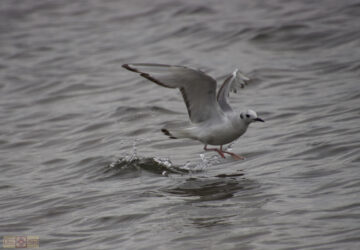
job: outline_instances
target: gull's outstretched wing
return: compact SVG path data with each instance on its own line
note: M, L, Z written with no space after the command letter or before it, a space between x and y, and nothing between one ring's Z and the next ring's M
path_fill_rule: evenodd
M219 104L219 105L224 112L232 111L232 109L228 102L229 93L231 92L235 92L236 93L239 88L243 88L246 83L250 80L249 78L240 73L238 69L236 69L230 76L226 78L224 82L220 88L217 95L217 100Z
M190 120L195 123L199 123L204 121L220 119L223 114L216 100L216 81L211 77L200 71L182 66L178 66L158 64L125 64L121 66L133 72L139 73L143 77L154 82L159 85L170 88L179 88L181 92L189 114Z

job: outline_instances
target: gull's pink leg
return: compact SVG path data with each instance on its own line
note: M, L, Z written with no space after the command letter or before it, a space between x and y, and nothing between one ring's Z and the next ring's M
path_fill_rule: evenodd
M220 150L216 148L209 148L208 150L207 145L208 144L205 144L204 149L206 151L217 151L215 152L219 153L219 154L222 158L226 158L225 157L222 150L220 148Z
M221 144L220 149L223 154L225 153L230 155L236 160L244 160L245 158L245 157L237 155L237 154L231 152L225 151L222 150L222 146Z

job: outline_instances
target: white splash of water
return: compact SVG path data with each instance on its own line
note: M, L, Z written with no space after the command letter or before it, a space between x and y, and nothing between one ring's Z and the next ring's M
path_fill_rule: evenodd
M191 166L191 162L189 161L187 161L185 165L181 167L181 168L185 170L190 171L192 170Z
M210 162L206 157L205 154L200 154L201 161L200 163L196 165L194 170L205 170L207 168L212 166L211 160Z
M168 168L174 167L173 166L173 165L171 161L167 158L160 158L154 157L153 160L159 164L164 166Z

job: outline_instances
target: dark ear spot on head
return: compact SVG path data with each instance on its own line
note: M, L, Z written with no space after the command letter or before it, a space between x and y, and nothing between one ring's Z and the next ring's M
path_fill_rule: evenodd
M242 112L240 115L241 120L242 119L244 118Z

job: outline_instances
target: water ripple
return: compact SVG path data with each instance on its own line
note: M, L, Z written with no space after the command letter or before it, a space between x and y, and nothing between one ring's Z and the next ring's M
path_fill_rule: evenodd
M0 229L3 235L39 235L41 248L49 249L238 249L333 249L357 249L359 244L359 207L358 196L360 189L359 169L360 155L359 103L360 35L358 29L360 5L356 0L340 1L213 1L198 3L189 1L173 2L166 0L142 1L88 1L84 4L78 1L17 1L3 0L0 10L0 157L2 170L0 177ZM187 112L180 93L173 89L161 88L122 69L121 64L138 62L164 63L197 67L221 82L237 67L251 78L251 84L237 93L229 96L235 110L255 109L266 121L263 125L252 124L248 132L227 149L245 156L245 160L222 159L213 152L204 152L202 143L186 140L170 140L159 131L162 126L180 126L187 123Z

